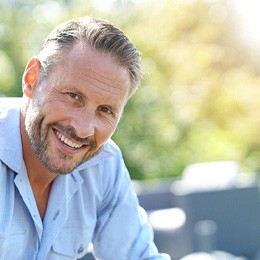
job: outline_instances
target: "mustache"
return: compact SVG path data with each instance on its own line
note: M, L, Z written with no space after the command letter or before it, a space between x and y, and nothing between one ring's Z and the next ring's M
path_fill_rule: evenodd
M76 133L76 131L73 127L69 126L65 126L59 123L52 123L50 126L61 132L65 134L70 138L78 142L83 144L84 145L89 145L93 147L96 147L96 143L94 139L90 137L83 138L79 137Z

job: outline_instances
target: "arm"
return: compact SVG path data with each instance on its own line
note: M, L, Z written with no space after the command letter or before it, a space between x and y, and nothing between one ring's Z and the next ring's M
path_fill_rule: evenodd
M153 232L151 227L147 220L147 216L146 213L139 205L136 194L132 190L130 177L121 157L118 163L104 167L106 171L104 174L104 191L103 202L98 211L98 219L93 240L94 252L95 256L99 259L112 260L116 259L125 260L167 260L171 258L164 254L159 254L157 249L153 241ZM111 181L111 174L114 177L112 182Z

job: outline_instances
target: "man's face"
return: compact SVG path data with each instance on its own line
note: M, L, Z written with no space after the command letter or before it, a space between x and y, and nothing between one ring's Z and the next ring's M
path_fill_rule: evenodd
M55 173L64 174L68 173L87 160L91 158L101 150L104 145L114 132L116 128L128 98L128 94L130 87L130 79L128 71L120 66L106 53L99 52L81 44L76 44L71 51L63 55L63 60L58 64L53 67L51 72L35 87L33 95L25 116L25 125L30 141L35 152L40 160L48 170Z

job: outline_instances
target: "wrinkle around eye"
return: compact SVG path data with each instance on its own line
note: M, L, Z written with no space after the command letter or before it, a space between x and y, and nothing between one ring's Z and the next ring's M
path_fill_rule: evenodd
M67 92L68 95L72 98L76 100L79 100L80 98L80 96L76 93L71 92Z
M108 110L108 112L102 112L102 110L101 109L103 108L107 108L108 107L103 107L100 109L99 108L99 113L101 116L101 117L105 118L109 121L110 121L111 124L114 124L116 121L116 125L117 123L120 119L121 115L122 114L117 111L116 112L111 109L108 108Z
M110 108L103 106L100 108L100 111L106 114L113 114L112 110Z
M69 101L71 102L78 107L80 107L84 105L85 104L84 99L80 93L71 92L67 92L65 93Z

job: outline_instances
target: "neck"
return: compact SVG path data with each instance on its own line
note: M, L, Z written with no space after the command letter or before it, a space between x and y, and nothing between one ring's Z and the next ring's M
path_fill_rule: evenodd
M53 181L57 175L48 171L45 166L41 163L31 146L30 141L26 132L25 127L24 121L24 117L21 113L20 127L21 131L22 146L23 152L23 157L26 167L28 176L30 183L36 202L40 215L43 219L47 206L50 192Z

